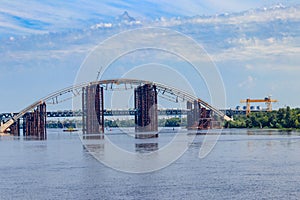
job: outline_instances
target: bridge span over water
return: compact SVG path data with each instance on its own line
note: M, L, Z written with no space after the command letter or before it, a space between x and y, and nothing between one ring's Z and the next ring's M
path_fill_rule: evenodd
M151 81L131 79L112 79L108 80L103 80L75 85L56 91L38 100L14 115L0 126L0 132L4 132L21 118L29 112L34 110L43 105L50 104L57 104L75 97L81 95L84 100L82 103L84 116L88 110L93 110L97 105L100 111L95 113L96 120L101 124L100 118L104 116L103 90L108 90L121 89L125 90L130 89L134 89L135 93L135 98L136 122L146 126L150 119L144 119L149 117L152 111L157 114L157 105L154 111L149 110L149 106L157 104L157 96L163 97L171 101L178 102L178 101L187 102L187 115L190 115L190 121L196 120L196 118L201 117L201 111L207 110L212 112L220 118L228 121L232 119L218 109L196 96L180 89L160 83ZM91 119L88 113L84 119L88 121ZM203 119L209 117L205 116L202 116ZM94 98L96 94L97 99Z

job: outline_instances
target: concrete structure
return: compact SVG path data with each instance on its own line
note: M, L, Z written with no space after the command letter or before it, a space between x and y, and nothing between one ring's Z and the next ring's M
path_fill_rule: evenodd
M137 133L144 132L157 132L158 130L158 122L157 101L157 94L156 85L146 84L142 86L138 86L134 91L134 95L135 101L134 101L136 113L135 118L135 130ZM136 134L136 138L154 137L158 137L158 133L150 133L146 135L144 134Z
M187 113L187 129L190 130L199 130L212 128L212 111L207 109L203 107L201 107L201 104L197 101L192 102L187 102L187 109L189 110Z
M103 87L100 87L100 85L92 85L82 88L82 109L83 133L86 134L97 134L104 133L104 108L103 91Z
M28 137L39 139L43 140L47 138L46 129L46 104L44 103L39 105L38 105L36 109L33 112L27 113L26 114L23 118L23 136Z

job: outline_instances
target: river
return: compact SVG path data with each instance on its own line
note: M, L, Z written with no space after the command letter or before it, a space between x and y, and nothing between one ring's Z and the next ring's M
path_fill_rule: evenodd
M122 172L107 167L93 157L83 146L81 141L76 133L66 133L59 129L48 129L48 140L41 141L5 136L0 138L0 199L144 199L252 199L300 199L300 134L296 132L283 132L272 130L245 130L233 129L224 131L213 150L203 159L198 158L199 149L205 136L197 135L184 155L169 166L155 172L135 174ZM112 141L118 141L124 148L133 149L138 147L128 143L127 139L121 140L129 136L113 129L110 137ZM173 137L172 133L160 134L158 139L151 139L155 145L151 145L153 152L161 147Z

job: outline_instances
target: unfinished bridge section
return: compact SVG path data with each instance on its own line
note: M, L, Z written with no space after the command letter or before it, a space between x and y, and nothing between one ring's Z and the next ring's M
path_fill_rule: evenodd
M97 134L104 133L104 105L103 92L103 88L102 86L101 88L99 84L95 85L90 85L82 88L82 107L83 115L82 113L83 127L83 133L86 134Z
M158 123L157 96L167 96L169 100L176 102L187 102L188 129L205 129L214 128L215 115L220 119L228 121L233 120L218 109L199 98L189 93L170 86L165 85L161 83L142 80L130 79L112 79L110 80L103 80L80 84L68 87L52 93L28 106L19 112L8 117L7 120L0 123L0 133L8 132L9 128L13 135L20 135L19 128L20 124L19 119L23 118L23 131L25 136L37 136L42 138L46 138L46 103L54 104L68 100L81 95L82 99L83 133L96 134L101 135L104 131L104 109L103 88L108 89L127 89L135 88L134 93L135 121L136 125L135 132L157 132L158 128Z
M151 84L146 84L142 86L138 86L134 91L134 100L135 98L134 104L136 112L135 119L135 132L157 132L158 130L158 120L157 99L157 93L156 86ZM158 137L157 133L153 135L147 135L150 137ZM136 137L143 137L141 133L141 136L136 135Z
M23 117L23 136L27 137L30 136L38 139L43 140L47 138L46 129L46 120L47 114L46 109L46 105L47 104L43 103L39 105L38 105L36 109L35 108L33 112L26 113Z

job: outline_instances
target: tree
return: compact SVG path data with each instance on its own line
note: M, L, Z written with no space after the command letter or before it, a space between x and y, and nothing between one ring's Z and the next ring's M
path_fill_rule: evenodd
M247 116L246 123L246 127L249 128L253 128L252 120L248 117Z
M181 122L180 118L169 118L171 119L167 119L165 125L167 127L179 127L181 123Z
M286 110L286 114L284 118L284 127L287 128L293 128L293 122L291 110L289 106L287 106Z
M287 108L281 108L277 111L267 112L252 112L249 116L241 115L234 116L234 121L226 122L224 125L229 128L283 128L300 128L300 108L292 109L288 106Z

